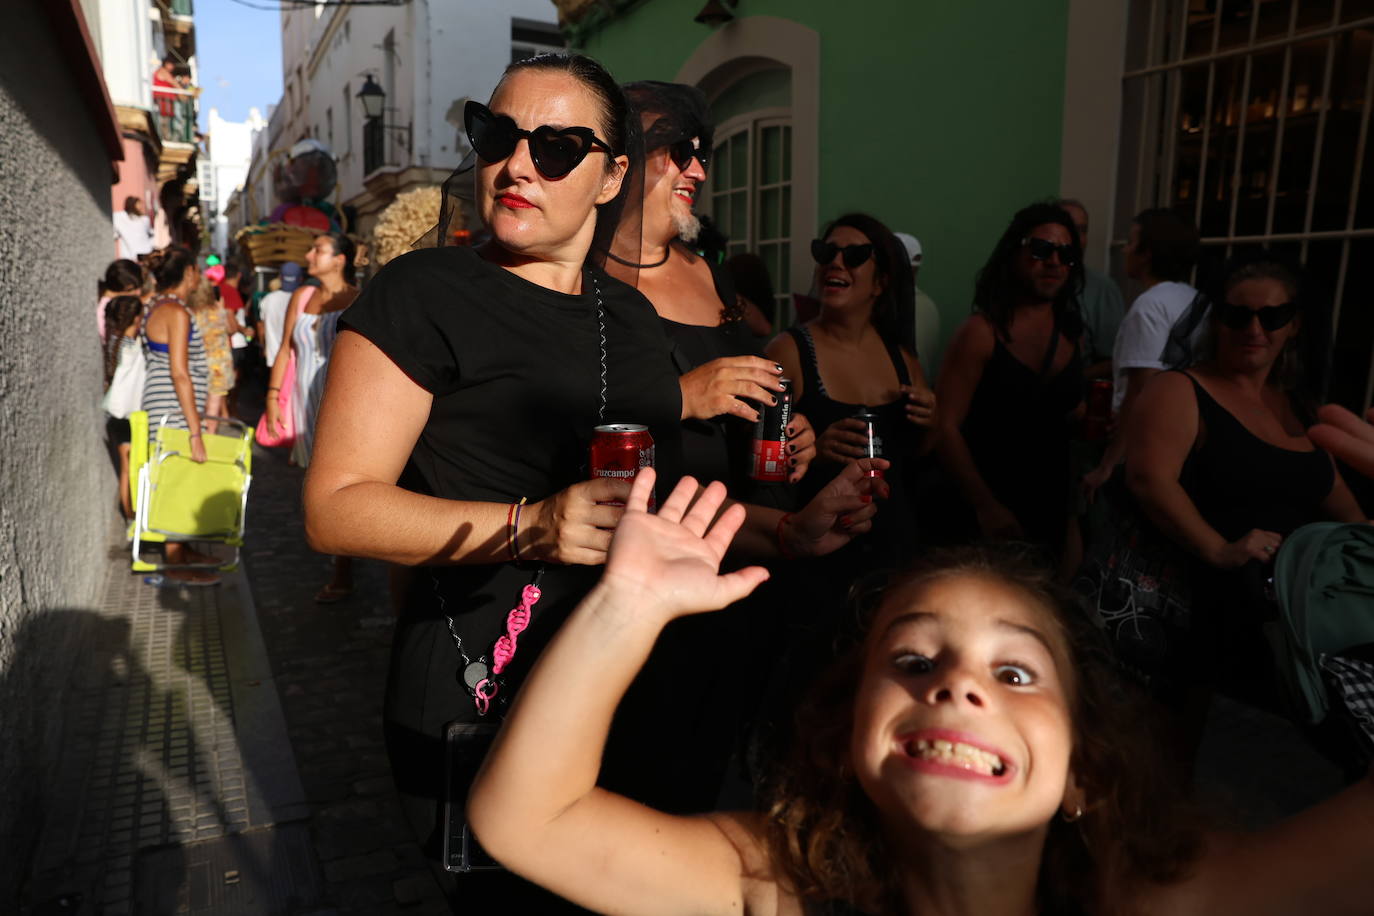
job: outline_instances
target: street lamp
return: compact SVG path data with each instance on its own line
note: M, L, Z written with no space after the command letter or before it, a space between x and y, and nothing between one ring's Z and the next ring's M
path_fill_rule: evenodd
M366 119L376 119L382 117L385 99L385 93L381 86L374 81L369 74L356 97L361 101Z
M403 147L409 151L411 140L411 126L390 125L384 124L384 117L386 93L370 74L365 77L365 82L357 95L363 107L366 120L378 129L398 131L404 134Z

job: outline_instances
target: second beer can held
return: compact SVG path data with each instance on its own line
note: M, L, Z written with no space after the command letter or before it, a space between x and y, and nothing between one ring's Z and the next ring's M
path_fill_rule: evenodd
M1082 437L1088 441L1100 441L1107 438L1107 431L1111 416L1113 389L1112 381L1105 379L1093 379L1089 385L1085 414L1082 423Z
M595 426L589 452L589 468L591 478L611 478L632 481L642 467L655 467L655 450L654 441L646 426L639 424L615 423ZM652 493L649 500L649 511L656 509L656 501ZM624 505L617 501L610 505Z
M866 441L863 458L883 458L883 448L882 439L878 434L876 424L878 418L877 414L867 408L863 408L852 416L864 424ZM882 471L875 468L866 472L864 477L881 479L885 476Z
M777 403L773 405L760 404L751 447L750 476L756 480L768 482L784 482L788 479L789 466L787 454L787 428L790 421L792 405L792 380L780 377L779 382L784 389L776 394Z

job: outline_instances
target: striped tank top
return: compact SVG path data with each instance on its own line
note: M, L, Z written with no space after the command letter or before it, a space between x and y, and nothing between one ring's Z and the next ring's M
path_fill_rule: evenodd
M168 344L155 342L147 338L146 319L141 335L144 346L147 371L143 395L142 407L148 414L150 435L154 435L163 415L168 415L167 426L186 430L187 424L171 378ZM196 408L203 413L208 385L208 368L203 342L197 330L195 322L191 319L187 347L188 369L193 385ZM184 302L177 296L164 296L155 301L149 311L149 315L164 303L174 303L187 311L188 319L192 317Z

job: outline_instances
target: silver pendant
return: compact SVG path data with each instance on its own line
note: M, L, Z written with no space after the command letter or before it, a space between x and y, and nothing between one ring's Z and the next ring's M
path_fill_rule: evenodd
M460 678L470 692L475 692L478 684L489 677L489 667L485 661L480 659L471 662L464 666L460 673Z

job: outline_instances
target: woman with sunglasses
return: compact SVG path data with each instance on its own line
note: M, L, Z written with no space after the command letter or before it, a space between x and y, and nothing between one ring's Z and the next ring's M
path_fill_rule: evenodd
M850 583L869 570L905 565L915 547L915 515L908 478L914 459L931 447L936 403L913 347L914 283L904 246L877 218L856 212L837 218L811 246L822 308L815 319L776 337L765 350L794 381L794 404L818 429L816 463L797 487L799 502L810 498L854 460L869 455L868 420L855 419L862 412L872 417L876 451L891 463L880 488L886 498L869 535L800 573L799 582L833 600L811 603L837 607ZM819 632L828 631L829 622L822 622Z
M977 277L974 314L956 330L943 361L936 388L942 408L938 452L944 469L956 482L964 504L949 507L950 534L958 539L1003 538L1035 542L1053 557L1064 557L1060 573L1066 577L1077 564L1071 545L1070 422L1081 403L1083 391L1082 326L1076 303L1084 279L1077 230L1068 214L1057 206L1040 202L1016 213Z
M782 367L761 355L746 324L729 274L690 248L701 226L691 207L710 160L713 133L704 95L696 87L647 80L622 87L643 129L646 164L641 227L636 240L632 221L625 221L607 265L608 272L637 286L657 312L670 345L682 395L683 471L701 481L724 481L731 499L746 501L747 517L733 545L732 554L777 560L784 554L813 555L844 546L848 537L817 544L797 535L828 511L820 498L789 515L793 496L785 482L761 483L750 478L755 426L760 411L777 402ZM750 646L771 637L778 623L770 613L788 604L771 593L718 618L685 619L671 627L644 676L666 684L691 679L699 689L639 694L658 703L660 716L681 722L682 747L671 764L677 791L660 802L677 810L707 810L716 802L734 746L738 723L748 717L748 699L761 693L769 666L750 663ZM789 479L800 480L814 454L814 433L804 416L795 413L789 424ZM619 754L620 765L635 765L632 755Z
M470 101L464 114L477 165L450 178L445 198L471 183L470 206L491 237L480 249L450 246L452 209L441 211L436 247L401 255L379 272L341 322L305 485L306 528L314 549L420 567L396 628L385 710L387 744L404 809L428 855L451 869L484 865L474 847L445 842L460 834L465 785L484 753L483 733L493 729L534 658L595 579L630 488L626 480L587 477L588 448L595 425L617 422L644 424L654 436L661 479L678 477L681 407L678 380L658 318L643 296L601 271L596 252L608 250L625 200L637 203L638 130L620 89L600 65L582 56L543 55L511 64L486 105ZM498 872L470 873L458 886L441 870L447 892L469 912L484 902L522 913L559 913L561 904ZM866 510L857 495L837 501L824 527L838 529L838 516ZM646 742L641 731L636 740L669 754L671 742Z
M642 224L637 248L630 233L623 232L610 256L607 271L635 285L654 306L673 348L673 359L681 375L685 470L699 479L725 481L732 497L746 499L757 492L768 498L767 488L754 487L749 476L750 444L760 407L776 403L783 368L762 356L743 318L743 304L727 271L691 250L702 226L692 209L697 192L705 181L711 153L713 132L704 96L695 86L643 80L622 87L643 128L646 162ZM804 417L796 417L789 433L789 479L801 479L814 453L814 434Z
M1305 431L1317 418L1300 397L1302 308L1297 274L1272 256L1264 254L1232 263L1226 269L1222 294L1213 301L1211 355L1189 370L1160 373L1147 383L1127 431L1126 484L1143 512L1159 531L1194 560L1190 655L1206 658L1206 671L1197 672L1245 698L1266 702L1270 695L1264 642L1258 624L1267 615L1264 583L1283 539L1301 525L1325 519L1352 522L1366 519L1329 455L1311 442Z

